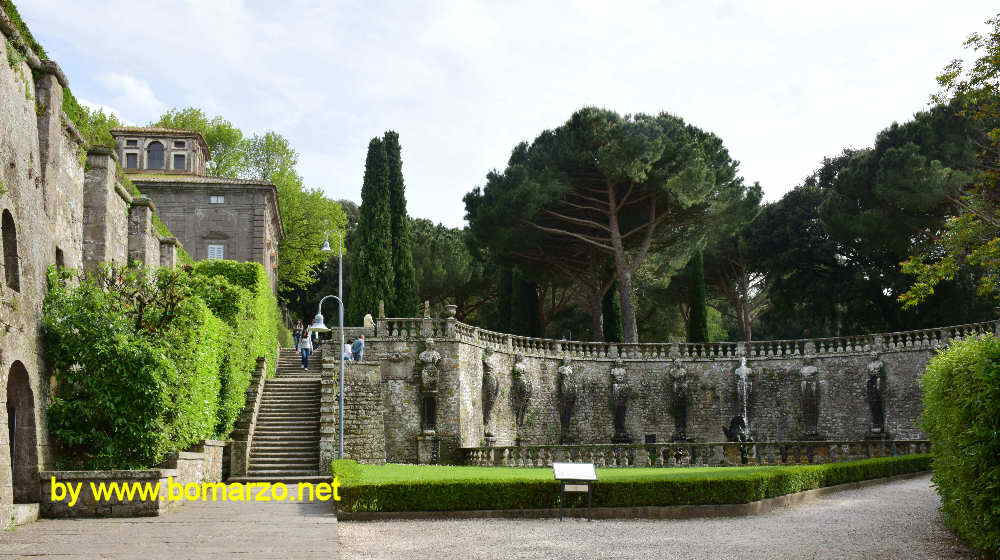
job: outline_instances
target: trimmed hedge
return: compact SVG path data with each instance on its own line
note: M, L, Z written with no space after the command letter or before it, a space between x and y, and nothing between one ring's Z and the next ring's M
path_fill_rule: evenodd
M931 360L922 379L924 408L921 425L933 443L933 480L941 497L943 514L946 524L972 546L1000 557L1000 338L990 335L954 341L950 346Z
M230 327L229 339L224 342L224 356L220 369L221 386L219 415L216 433L225 435L229 433L245 403L246 393L257 356L264 356L267 360L267 376L271 375L275 370L278 341L278 306L262 264L213 259L197 262L192 269L197 279L195 292L205 301L215 314Z
M830 464L727 469L719 467L687 474L684 469L658 469L654 475L647 468L642 475L630 475L631 469L602 469L593 495L595 507L623 507L732 504L746 503L816 488L929 470L930 455L911 455ZM478 478L458 478L451 480L390 479L381 481L366 479L365 475L386 467L359 465L353 461L339 459L331 465L333 475L339 477L342 485L339 509L346 512L436 511L551 508L557 506L560 486L551 476L551 471L533 473L516 479L517 469L501 468L473 471ZM574 500L582 500L582 496L573 496Z
M122 469L149 468L161 463L169 452L187 449L201 440L226 437L245 402L245 393L258 355L268 356L273 370L277 343L273 317L278 311L261 264L215 261L212 266L159 269L154 274L145 268L108 266L88 274L49 269L49 291L44 302L42 322L47 357L55 383L46 418L57 449L57 465L67 469ZM254 289L228 282L230 277Z

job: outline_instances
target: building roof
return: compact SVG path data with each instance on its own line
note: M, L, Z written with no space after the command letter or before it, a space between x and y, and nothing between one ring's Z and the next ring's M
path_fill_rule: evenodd
M241 179L180 173L127 173L127 177L134 182L151 183L183 183L196 184L219 185L260 186L262 187L275 188L272 182L264 180Z
M210 150L204 138L199 132L191 130L161 127L140 127L125 126L112 128L109 131L113 137L131 135L159 136L176 137L195 138L201 146L204 151L206 160L211 159L211 155Z

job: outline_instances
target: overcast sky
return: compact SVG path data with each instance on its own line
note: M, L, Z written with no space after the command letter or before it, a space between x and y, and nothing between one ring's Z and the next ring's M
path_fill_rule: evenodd
M285 135L300 154L300 170L309 186L324 189L331 197L358 200L368 139L392 128L400 133L410 214L459 227L464 221L463 194L482 183L489 169L503 168L513 146L563 122L581 106L597 105L623 113L668 111L721 136L748 182L759 181L772 201L797 184L821 159L846 147L870 145L877 131L926 107L938 70L963 52L960 44L969 33L981 29L995 7L986 1L930 2L732 2L728 1L559 3L553 2L382 2L51 0L18 0L17 5L37 38L68 75L75 95L87 104L107 107L132 124L146 124L171 107L195 106L225 117L246 132L273 130Z

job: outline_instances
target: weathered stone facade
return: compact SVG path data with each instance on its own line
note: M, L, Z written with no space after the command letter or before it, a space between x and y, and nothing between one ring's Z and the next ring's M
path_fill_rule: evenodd
M156 206L134 199L118 173L114 151L104 148L84 150L82 139L62 109L66 78L54 62L41 60L26 46L4 12L0 10L0 46L7 64L0 64L0 219L2 223L2 253L0 281L0 508L0 528L10 519L13 503L38 502L40 486L37 472L52 466L52 454L44 415L51 396L50 380L46 372L40 326L41 308L47 289L46 271L52 265L79 268L106 262L124 263L131 257L151 266L173 258L174 244L162 255L161 242L149 223Z
M643 443L692 442L724 442L734 419L745 418L751 440L758 442L822 440L831 441L918 440L924 437L917 424L922 406L918 381L930 357L951 339L999 329L998 322L908 332L825 339L753 342L749 348L741 343L610 344L525 338L482 330L447 319L379 319L366 354L379 362L381 409L377 408L373 369L354 366L347 371L345 398L348 413L346 455L362 460L412 463L426 461L420 448L432 440L440 446L437 459L445 463L462 461L465 447L612 443L616 438L616 410L621 416L621 442ZM428 408L424 365L430 337L437 355L434 403ZM563 426L566 388L560 389L560 375L571 375L573 412ZM492 409L484 415L484 376L499 385ZM877 377L884 429L871 402L872 378ZM324 411L336 415L336 399L326 402ZM519 382L531 387L526 403ZM323 434L335 437L335 422ZM336 383L336 369L331 369L329 383ZM372 451L384 442L384 452ZM523 423L516 417L523 406Z

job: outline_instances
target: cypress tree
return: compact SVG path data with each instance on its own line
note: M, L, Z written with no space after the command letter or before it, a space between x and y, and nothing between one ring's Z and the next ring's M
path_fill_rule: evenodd
M392 302L394 296L393 292L394 280L392 261L391 222L388 184L387 161L384 143L378 138L373 138L370 142L366 159L359 219L356 230L352 236L354 241L349 251L351 266L351 289L347 303L347 323L353 325L361 325L365 314L377 315L378 301Z
M708 342L707 305L707 292L704 274L703 252L699 250L692 257L688 264L688 289L690 313L688 327L688 342Z
M624 341L623 327L620 306L620 301L617 294L617 282L616 280L605 294L602 300L602 312L604 339L607 342L615 342L620 343Z
M389 202L391 229L392 263L395 281L394 290L394 297L386 302L389 315L397 317L418 317L419 300L416 277L412 254L412 246L411 225L406 206L404 177L402 172L401 151L397 132L393 131L386 131L383 141L387 163Z

